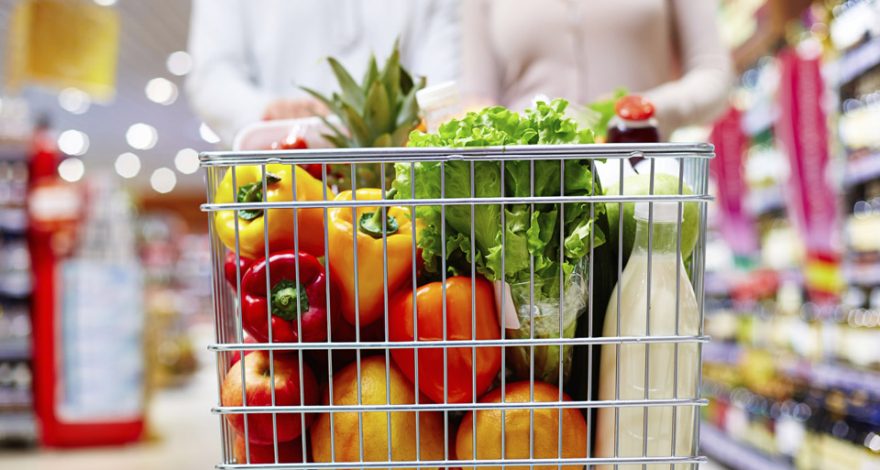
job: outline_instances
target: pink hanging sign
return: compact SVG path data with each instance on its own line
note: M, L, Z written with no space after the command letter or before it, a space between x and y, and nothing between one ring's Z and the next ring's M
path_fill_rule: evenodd
M714 126L709 140L715 145L716 157L711 161L710 171L717 184L717 204L720 210L721 233L726 242L737 255L747 255L757 251L757 239L753 221L745 206L745 202L748 190L743 173L744 167L744 160L748 142L741 125L742 115L738 110L731 108Z

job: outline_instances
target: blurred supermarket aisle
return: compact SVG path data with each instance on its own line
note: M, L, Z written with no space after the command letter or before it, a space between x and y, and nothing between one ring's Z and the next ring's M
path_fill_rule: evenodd
M214 359L206 348L213 334L211 324L192 329L199 362L204 365L186 386L179 388L165 389L155 395L151 403L149 416L150 436L145 443L114 448L103 448L63 451L40 449L32 449L24 451L0 450L0 468L20 470L102 470L207 469L211 468L221 457L218 418L211 414L209 397L216 397L217 387L215 372L211 365Z
M214 339L210 215L200 211L207 183L224 178L200 169L199 152L222 148L221 138L189 107L188 77L198 76L200 57L187 46L192 0L0 0L0 119L0 469L209 469L221 462L219 418L209 411L217 401L216 357L205 348ZM699 244L704 247L705 277L688 273L700 291L705 334L713 340L702 349L701 453L714 460L700 469L772 470L880 469L880 189L880 0L692 0L718 3L719 30L732 54L736 76L727 114L711 126L679 129L669 140L715 143L716 158L708 165L710 203ZM385 143L382 134L404 138L416 124L435 128L463 107L463 79L425 92L403 112L403 95L374 100L361 120L384 108L401 110L394 128L360 139L369 144ZM621 133L639 143L658 138L661 114L643 100L617 100L627 92L618 89L618 95L590 103L582 116L597 135ZM240 140L244 147L298 149L340 145L312 135L306 121L280 119L280 114ZM556 1L592 16L600 3L623 23L647 25L622 2ZM360 30L350 26L359 8L342 8L328 23L345 30L339 41L358 45ZM284 179L267 173L230 190L237 202L253 203L262 199L260 180ZM326 164L332 193L354 175ZM606 191L618 177L618 162L598 170ZM216 101L238 115L235 90L220 87L228 96ZM282 81L292 94L274 97L283 105L302 84L287 75ZM644 170L624 192L653 187ZM604 306L577 321L601 326ZM286 50L316 67L327 65L291 46ZM264 211L242 210L234 221L255 221ZM603 62L634 61L598 48ZM246 332L263 334L261 310ZM115 432L122 419L132 419L129 436ZM227 0L251 9L243 18L260 11L247 0ZM322 26L317 15L303 15L295 20ZM311 161L302 168L320 177L321 165ZM135 443L117 447L93 447L109 440ZM221 34L233 49L249 42ZM267 24L301 34L295 23ZM541 26L536 16L523 23L523 31ZM692 96L704 99L705 89L690 86ZM228 343L231 322L219 322ZM71 451L52 448L66 439ZM366 0L336 0L360 7ZM76 428L87 422L96 436ZM683 46L701 42L681 36ZM589 103L572 101L569 111Z

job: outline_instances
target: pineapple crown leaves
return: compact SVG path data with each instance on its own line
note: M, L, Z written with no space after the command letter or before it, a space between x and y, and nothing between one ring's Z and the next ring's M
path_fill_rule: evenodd
M419 109L415 96L417 91L425 87L425 80L422 76L416 81L400 63L399 42L395 42L392 52L380 70L375 57L371 55L367 70L359 84L339 61L331 57L327 59L339 86L339 91L327 96L307 87L302 89L325 104L341 121L347 129L348 133L322 118L332 133L324 135L327 140L340 148L404 146L409 134L419 123Z

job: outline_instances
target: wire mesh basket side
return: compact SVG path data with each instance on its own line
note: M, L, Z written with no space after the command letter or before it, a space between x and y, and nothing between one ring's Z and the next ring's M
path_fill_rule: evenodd
M702 342L702 278L710 146L649 145L637 152L648 158L649 195L627 195L623 177L618 194L602 193L595 164L602 157L623 176L625 160L637 150L613 146L489 150L400 149L383 153L326 151L204 155L208 176L208 203L202 206L211 219L214 303L217 334L219 405L214 408L221 420L223 451L221 468L422 468L524 466L547 468L598 466L685 468L699 463L697 406L701 406L699 358ZM611 274L596 262L596 253L607 240L597 241L595 226L583 228L585 236L568 233L565 225L596 221L608 205L617 204L619 213L632 202L647 202L652 214L656 203L675 203L678 211L676 257L692 287L700 311L697 330L680 332L677 306L673 331L652 335L649 304L645 333L602 335L604 308L596 298L604 274L619 280L624 271L623 216ZM695 379L692 391L657 398L646 386L644 397L603 399L596 395L602 349L644 349L646 385L651 371L651 351L674 349L672 382L679 383L679 349L696 348L696 366L687 368ZM597 413L601 410L641 410L644 445L639 455L597 454ZM395 166L402 185L367 189L354 187L348 196L335 196L326 184L328 165L349 169L354 182L358 162ZM672 424L669 451L649 452L648 424L657 409L677 423L685 416L693 416L693 426ZM687 266L681 264L682 214L695 205L699 215L696 246ZM302 303L305 276L304 245L323 263L324 283ZM655 194L655 160L676 161L678 188L670 194ZM311 326L313 306L324 303L323 337L303 338ZM438 171L434 194L416 183L428 164ZM288 283L279 289L282 267L272 257L291 251ZM425 236L437 236L438 258L422 261ZM245 331L262 315L266 333L246 342ZM322 158L317 180L296 166ZM508 276L516 262L527 275L520 285ZM496 233L500 248L487 246L479 231ZM379 235L365 242L358 231L366 222ZM273 300L286 299L289 318L282 321ZM265 315L253 314L251 298L262 295ZM566 250L579 252L585 263L574 270ZM589 188L577 193L565 191L580 176ZM280 337L276 325L283 323L298 334ZM512 245L525 236L526 260ZM354 231L348 238L336 236L346 222ZM249 231L258 219L263 243ZM309 376L322 384L320 394L311 389ZM523 444L513 435L521 427L527 434ZM540 192L549 178L555 194ZM526 180L511 180L510 171L520 171ZM503 281L492 283L484 279L500 272ZM648 291L650 299L651 258L648 254ZM439 297L436 304L422 302L430 294ZM685 451L676 445L678 439L690 441ZM539 228L555 224L542 239ZM265 260L242 264L251 255ZM549 257L533 248L541 243ZM681 291L676 277L676 306ZM497 433L486 431L495 421ZM295 462L306 455L312 462Z

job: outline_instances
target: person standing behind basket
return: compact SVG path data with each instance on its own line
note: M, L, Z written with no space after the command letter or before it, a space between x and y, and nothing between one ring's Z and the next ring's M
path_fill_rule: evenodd
M721 43L716 25L717 0L504 0L463 0L462 26L463 48L462 92L469 101L484 104L488 102L518 109L526 108L537 94L564 98L579 104L590 102L622 86L632 93L641 93L654 103L663 140L675 129L687 125L709 123L724 110L733 75L729 52Z
M324 59L328 56L337 57L358 80L363 73L371 51L381 56L390 52L395 39L400 38L403 64L416 75L426 76L432 84L457 78L459 59L459 0L194 0L189 45L194 65L187 81L187 92L193 109L221 138L225 145L230 145L237 131L254 121L305 117L326 113L325 107L298 88L305 85L323 93L334 92L335 80Z

